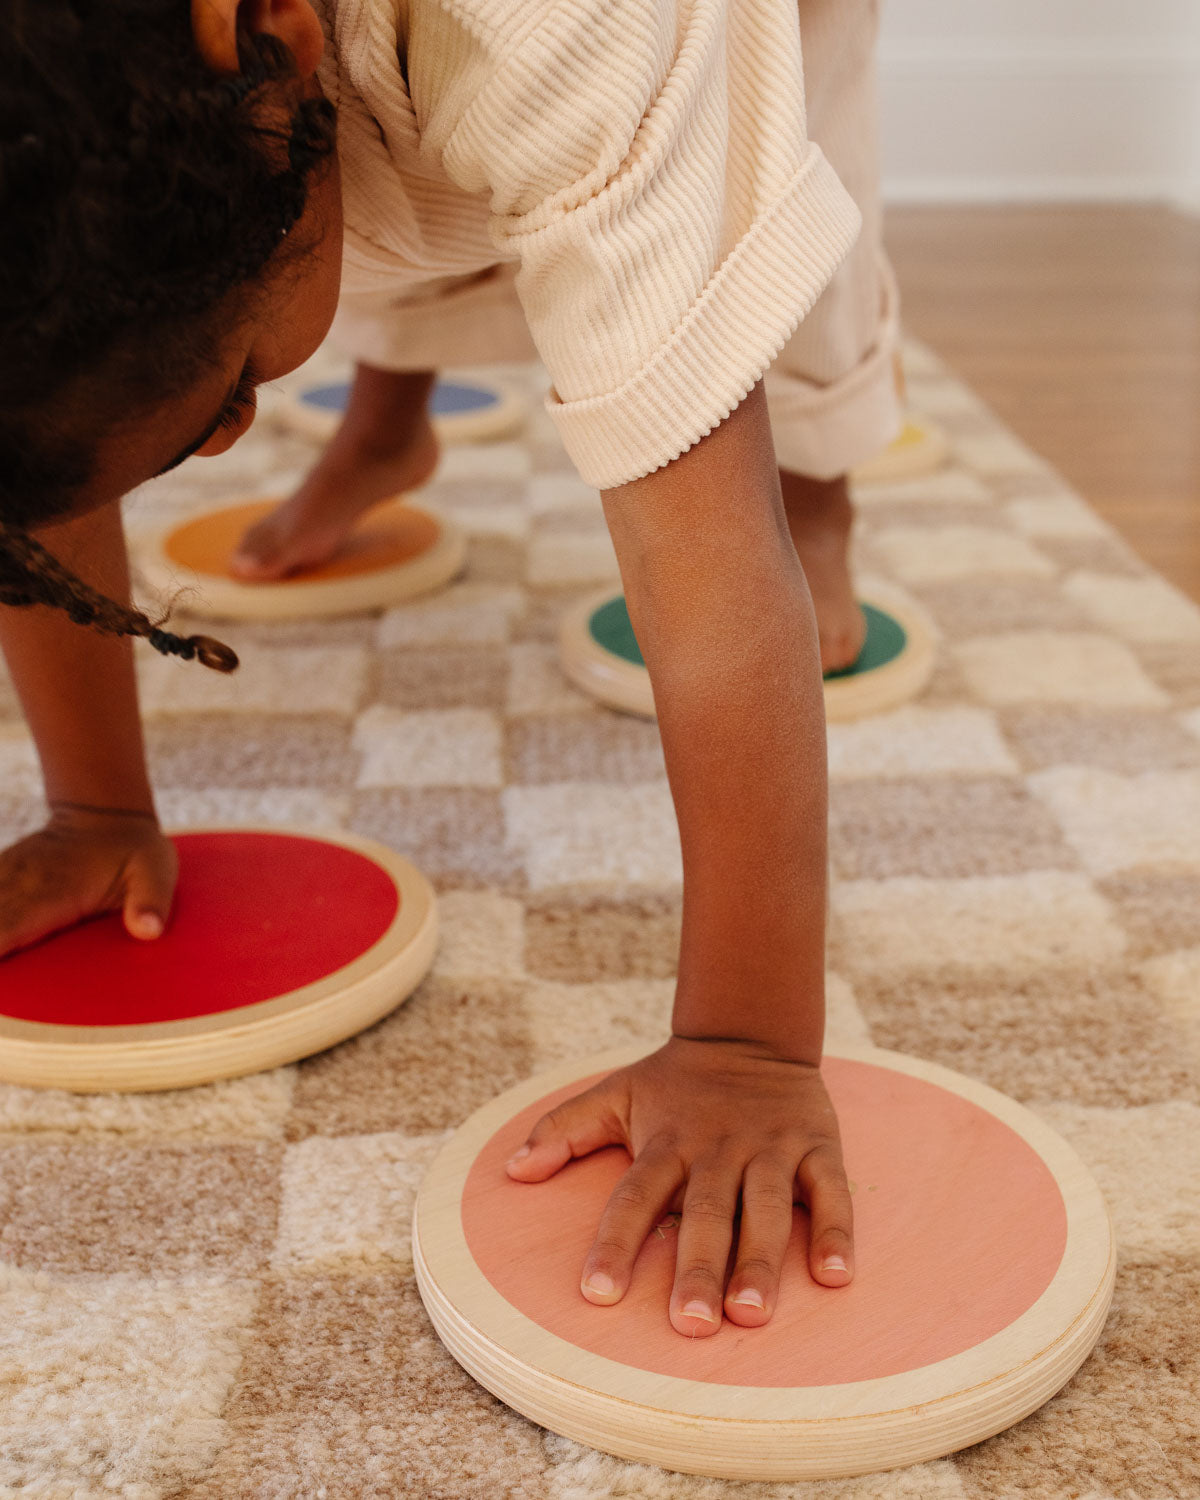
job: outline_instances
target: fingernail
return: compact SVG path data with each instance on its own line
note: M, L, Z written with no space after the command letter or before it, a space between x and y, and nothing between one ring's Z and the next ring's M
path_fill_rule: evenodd
M139 937L150 939L158 938L163 932L163 921L156 913L145 911L134 914L132 922L134 930Z
M766 1307L762 1295L754 1289L747 1289L731 1300L734 1305L745 1305L762 1310Z
M615 1290L615 1283L611 1277L603 1273L593 1273L583 1284L583 1290L602 1296L610 1296Z
M697 1318L710 1322L718 1321L713 1312L707 1305L700 1301L691 1301L682 1308L682 1316Z
M507 1165L513 1165L520 1162L531 1154L531 1148L528 1144L524 1144L510 1157Z
M822 1264L822 1269L826 1271L844 1272L848 1269L845 1260L840 1256L834 1255L826 1258Z

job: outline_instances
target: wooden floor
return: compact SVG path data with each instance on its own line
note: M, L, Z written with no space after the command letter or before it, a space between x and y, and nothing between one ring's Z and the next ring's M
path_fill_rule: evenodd
M936 350L1027 443L1048 458L1153 566L1200 601L1200 219L1147 206L1025 207L894 207L887 214L886 239L901 284L905 328Z

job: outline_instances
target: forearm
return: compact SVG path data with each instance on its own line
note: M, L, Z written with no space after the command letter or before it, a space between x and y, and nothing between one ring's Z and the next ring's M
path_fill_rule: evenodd
M61 611L40 607L0 608L0 644L40 756L48 800L141 810L153 810L140 724L131 642L76 625ZM119 507L111 505L39 532L39 540L69 568L110 596L123 601L129 597L129 571Z
M679 821L684 867L684 909L674 1029L681 1036L747 1038L788 1056L816 1062L822 1042L827 818L823 703L816 626L803 575L788 536L761 386L724 423L667 468L604 495L633 622L653 683L668 773Z

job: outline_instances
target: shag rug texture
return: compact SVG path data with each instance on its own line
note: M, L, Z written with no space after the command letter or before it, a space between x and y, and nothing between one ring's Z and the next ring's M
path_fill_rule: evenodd
M581 593L618 577L597 497L575 478L540 407L541 371L509 371L529 394L533 416L519 440L450 450L428 495L470 532L469 566L459 583L381 616L299 625L227 626L244 664L232 680L145 653L143 702L162 813L169 824L293 823L361 831L413 857L439 888L444 938L432 975L406 1004L362 1036L297 1065L209 1087L143 1097L0 1089L0 1495L21 1500L357 1500L358 1496L430 1500L809 1500L996 1500L1020 1497L1156 1500L1200 1495L1200 611L1145 568L1092 511L924 349L909 350L911 405L949 430L953 461L935 476L861 491L858 565L919 599L941 632L937 675L916 705L832 731L830 1032L949 1064L1023 1101L1072 1141L1107 1192L1121 1248L1115 1306L1096 1351L1062 1393L1015 1428L938 1463L835 1483L739 1484L682 1476L614 1459L542 1431L494 1400L458 1367L434 1335L414 1287L409 1232L413 1195L429 1160L467 1113L539 1068L624 1043L656 1044L668 1024L679 915L679 851L655 725L599 708L566 684L556 664L555 622ZM192 462L130 503L133 532L200 504L287 488L316 451L276 425L269 391L255 432L223 459ZM7 688L0 731L1 831L14 835L40 819L36 761Z

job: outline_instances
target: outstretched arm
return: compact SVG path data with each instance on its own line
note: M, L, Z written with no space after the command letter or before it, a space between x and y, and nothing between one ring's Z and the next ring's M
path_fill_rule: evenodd
M0 643L40 756L50 816L47 826L0 854L0 955L92 913L120 906L133 936L156 937L168 917L175 872L173 848L158 829L144 755L131 642L76 625L59 610L38 606L0 608ZM119 601L129 597L129 572L119 506L114 503L42 531L38 536L57 558L87 581Z
M682 1200L683 1214L670 1318L681 1333L715 1332L722 1311L744 1325L764 1322L773 1309L796 1196L811 1210L810 1272L826 1285L843 1285L851 1275L851 1208L834 1115L821 1079L827 821L824 718L816 626L806 585L786 526L761 384L724 422L670 465L604 495L633 624L651 676L682 845L684 876L683 926L672 1038L665 1048L543 1118L510 1173L526 1181L543 1180L573 1156L619 1141L636 1159L607 1208L583 1273L583 1291L593 1301L612 1302L624 1294L638 1249L658 1216ZM742 1215L736 1264L726 1287L725 1270L739 1201Z
M674 1031L698 1039L735 1036L789 1059L816 1065L821 1055L826 877L826 790L824 713L816 627L808 590L787 529L761 386L697 447L658 472L605 494L605 509L621 564L631 619L651 675L669 777L679 821L684 865L684 913Z

